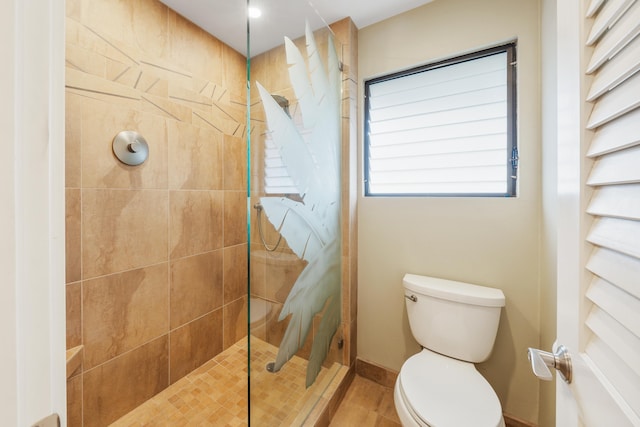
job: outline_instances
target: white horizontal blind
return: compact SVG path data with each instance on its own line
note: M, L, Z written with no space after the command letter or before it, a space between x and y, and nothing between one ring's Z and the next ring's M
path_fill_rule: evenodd
M279 151L271 138L267 135L265 139L264 162L264 189L266 194L300 194L288 172L283 162Z
M592 78L586 101L594 103L586 128L594 131L588 154L594 161L587 183L594 191L586 211L595 219L586 240L594 247L586 267L593 275L585 296L593 303L584 323L590 332L584 351L589 356L632 419L640 422L640 71L640 1L626 0L594 1L589 9L594 21L586 44L594 49L586 71Z
M410 195L414 194L441 195L508 195L511 176L511 150L509 146L510 119L509 104L509 61L505 46L501 51L435 68L428 68L394 77L367 82L367 115L366 189L368 195Z

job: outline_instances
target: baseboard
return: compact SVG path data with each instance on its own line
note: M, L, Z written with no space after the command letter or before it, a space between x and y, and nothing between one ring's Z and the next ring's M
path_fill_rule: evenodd
M505 422L506 427L537 427L537 425L520 419L508 414L504 413L503 414L503 415Z
M395 384L398 372L394 371L371 362L366 361L358 358L355 363L355 374L384 386L387 387L393 388Z

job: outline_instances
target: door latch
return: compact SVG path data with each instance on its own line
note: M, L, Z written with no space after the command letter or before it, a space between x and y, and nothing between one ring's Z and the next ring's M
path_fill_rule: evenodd
M535 375L539 378L546 381L551 381L553 377L549 368L555 368L563 380L567 383L571 383L572 377L572 369L571 360L567 348L560 344L553 353L548 352L532 348L528 348L528 358L531 363L532 369Z

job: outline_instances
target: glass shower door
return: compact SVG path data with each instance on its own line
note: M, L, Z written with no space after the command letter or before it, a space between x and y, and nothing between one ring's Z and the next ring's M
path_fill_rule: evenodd
M261 18L249 18L250 134L250 175L249 179L250 255L250 424L255 425L301 425L308 417L340 368L342 359L339 347L342 306L341 293L341 211L340 207L341 133L341 51L330 29L312 7L304 2L289 0L281 3L252 1L250 6L262 9ZM278 33L272 42L270 38L274 32Z

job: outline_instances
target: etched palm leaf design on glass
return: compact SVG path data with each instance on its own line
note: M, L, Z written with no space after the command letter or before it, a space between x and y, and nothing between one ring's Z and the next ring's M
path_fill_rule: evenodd
M270 223L280 232L293 252L307 263L291 289L280 314L279 322L291 316L274 364L274 371L278 371L303 345L312 327L314 316L322 311L322 317L314 337L307 369L306 386L313 384L329 351L330 343L341 322L341 308L340 287L341 279L340 220L340 73L338 59L331 35L329 39L326 71L318 52L314 36L307 22L306 29L306 60L293 42L285 36L285 47L290 80L302 114L302 129L298 129L293 121L260 83L256 83L264 107L267 125L272 141L278 149L286 169L300 193L299 201L286 197L261 197L260 202Z

